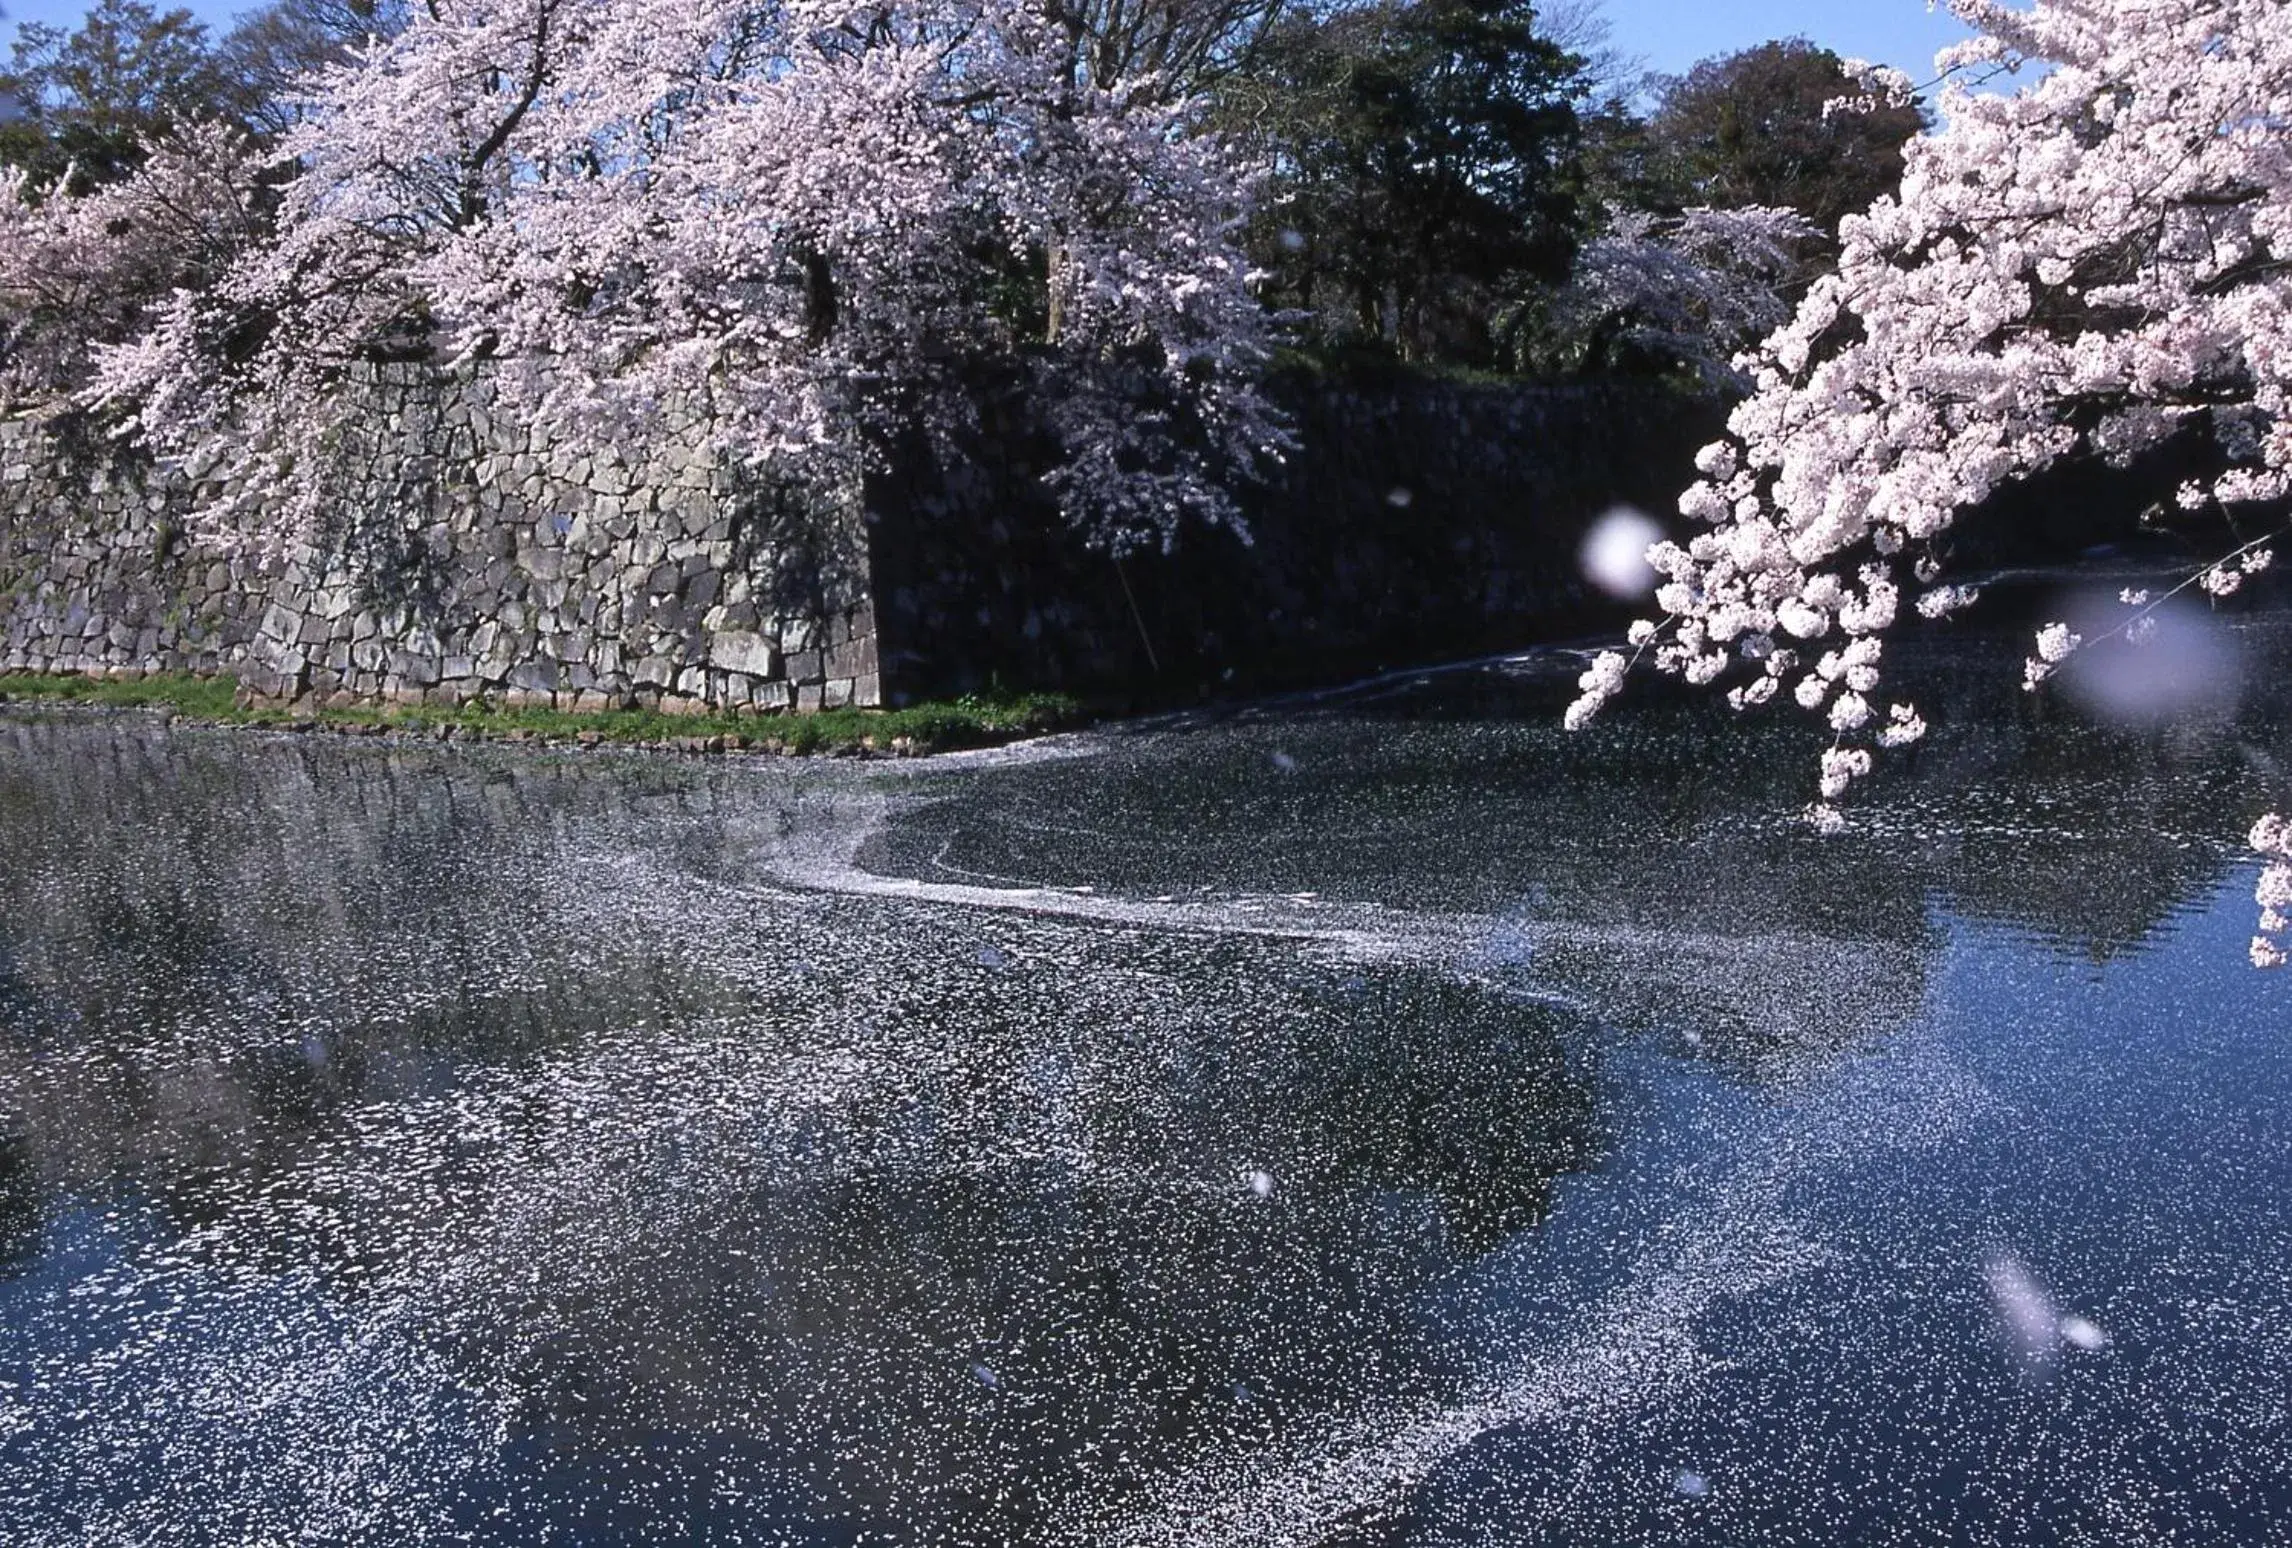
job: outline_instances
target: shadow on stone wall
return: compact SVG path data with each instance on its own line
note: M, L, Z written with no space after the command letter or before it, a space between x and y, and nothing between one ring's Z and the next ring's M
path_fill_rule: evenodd
M916 446L870 487L870 543L888 691L915 698L976 689L993 681L1129 692L1149 701L1181 701L1218 688L1326 681L1362 670L1495 651L1618 620L1619 614L1583 584L1576 550L1590 522L1619 501L1665 512L1692 475L1692 454L1720 428L1716 410L1650 387L1474 385L1417 380L1355 385L1293 379L1281 383L1302 442L1277 483L1246 495L1249 536L1188 524L1169 552L1113 557L1061 524L1037 477L1050 453L1009 403L984 416L981 440L958 465Z

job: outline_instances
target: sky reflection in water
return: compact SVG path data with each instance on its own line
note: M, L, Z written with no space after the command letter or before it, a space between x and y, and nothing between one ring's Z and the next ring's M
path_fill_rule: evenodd
M1812 752L1796 733L1649 702L1574 740L1555 729L1571 667L1556 658L922 768L720 766L409 749L165 730L137 721L0 722L0 1520L24 1543L405 1540L986 1544L2266 1543L2291 1524L2292 1228L2287 1228L2286 982L2243 967L2250 868L2232 848L2288 752L2281 704L2217 705L2163 730L2096 730L2011 690L2011 650L1960 644L1923 663L1933 742L1877 781L1847 842L1800 826ZM2286 630L2243 620L2241 655L2281 683ZM2036 1347L2042 1317L2101 1333Z

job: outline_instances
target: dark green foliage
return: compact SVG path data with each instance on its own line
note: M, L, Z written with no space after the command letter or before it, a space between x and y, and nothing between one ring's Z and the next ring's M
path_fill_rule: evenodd
M1794 208L1825 231L1898 186L1903 168L1903 146L1927 124L1923 107L1906 105L1825 114L1826 104L1854 93L1836 53L1794 38L1703 61L1683 76L1666 80L1646 130L1652 151L1640 200L1657 207L1770 205Z
M1413 362L1485 363L1494 357L1488 322L1495 298L1520 285L1564 279L1572 259L1580 221L1576 101L1582 90L1582 62L1538 34L1534 9L1519 0L1413 0L1403 4L1291 16L1269 33L1247 78L1230 83L1222 99L1228 125L1262 145L1275 169L1276 197L1262 222L1258 258L1273 273L1272 299L1312 314L1325 340L1371 340Z
M71 168L75 193L118 180L143 163L144 145L189 120L219 120L240 126L259 138L274 135L294 122L299 81L310 71L345 57L345 49L402 25L405 0L281 0L243 16L218 43L187 9L157 9L145 0L98 0L77 30L31 22L21 26L0 89L12 94L23 116L0 127L0 162L30 170L35 188L46 188Z
M186 9L157 10L140 0L99 0L78 30L27 22L20 29L0 89L12 94L24 116L0 128L0 161L28 168L38 183L49 184L71 166L79 190L116 180L142 162L141 143L184 116L211 116L219 88L206 30Z

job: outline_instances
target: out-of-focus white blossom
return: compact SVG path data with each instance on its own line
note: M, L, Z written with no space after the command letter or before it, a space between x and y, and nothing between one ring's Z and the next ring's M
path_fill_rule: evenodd
M1621 600L1637 600L1647 596L1656 588L1657 573L1648 560L1648 551L1663 539L1662 529L1644 513L1628 506L1618 506L1605 513L1588 531L1579 551L1579 564L1586 577L1603 592Z
M2060 663L2082 644L2082 636L2070 630L2065 623L2054 622L2041 628L2036 637L2037 658L2050 665Z
M1776 608L1776 619L1787 632L1800 639L1818 639L1829 630L1830 623L1829 615L1794 597L1783 599Z
M2087 1352L2100 1350L2109 1343L2105 1331L2086 1317L2061 1312L2053 1297L2018 1257L1999 1249L1989 1254L1983 1273L1995 1309L2019 1356L2033 1366L2045 1364L2058 1355L2062 1344Z

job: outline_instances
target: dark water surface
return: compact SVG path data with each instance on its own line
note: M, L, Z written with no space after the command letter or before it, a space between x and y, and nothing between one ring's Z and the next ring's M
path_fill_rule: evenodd
M1879 778L1843 839L1799 824L1813 757L1803 729L1648 701L1573 739L1555 727L1573 664L1561 655L927 766L715 764L378 745L165 728L137 718L0 721L0 1540L11 1544L352 1542L1169 1545L2252 1544L2292 1541L2292 978L2250 971L2249 819L2287 801L2288 705L2255 688L2162 728L2104 731L2017 692L2008 651L1959 641L1922 664L1934 738ZM2251 617L2230 624L2247 684L2292 680L2292 627Z

